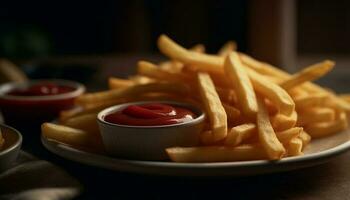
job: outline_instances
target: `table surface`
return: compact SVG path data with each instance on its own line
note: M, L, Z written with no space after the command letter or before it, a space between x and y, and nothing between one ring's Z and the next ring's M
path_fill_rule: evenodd
M217 199L220 197L239 199L257 199L255 198L280 199L350 199L350 152L344 154L327 163L317 166L288 172L245 177L198 178L180 177L166 177L132 174L107 170L81 164L64 159L49 152L36 140L34 149L32 144L26 142L26 138L29 133L24 133L24 144L23 149L30 152L40 158L50 161L66 170L71 175L79 180L84 185L84 192L78 199L108 199L113 196L116 199L132 199L136 198L143 199L208 199L206 198ZM136 61L146 56L124 56L117 56L99 57L91 59L82 59L81 62L88 62L98 64L102 69L96 77L87 85L92 87L101 88L106 81L106 77L113 76L125 77L135 71ZM159 60L159 56L147 55L148 60L155 61ZM59 59L54 62L59 62Z

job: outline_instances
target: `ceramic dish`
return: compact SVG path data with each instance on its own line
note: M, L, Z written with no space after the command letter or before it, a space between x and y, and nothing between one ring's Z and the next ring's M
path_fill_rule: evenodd
M22 141L22 137L20 133L15 129L6 125L0 124L1 131L5 141L4 147L0 150L0 172L5 170L11 167L13 163L16 159L19 153L21 147Z
M350 130L347 130L340 133L324 138L312 140L312 141L306 148L303 156L284 158L280 161L272 162L264 160L251 161L233 162L203 163L180 163L168 162L146 161L120 159L82 151L47 139L42 136L42 143L49 151L62 157L70 160L85 164L118 171L146 174L159 175L182 176L243 176L270 173L294 170L321 164L330 160L336 156L350 149Z
M150 160L166 160L167 156L164 149L174 146L196 146L199 142L199 135L202 129L205 115L201 110L194 105L172 101L142 101L140 102L135 102L122 104L110 107L101 111L98 115L98 122L99 124L103 142L107 152L112 155L129 159ZM137 105L148 104L146 103L161 104L165 104L185 108L195 113L197 117L187 122L168 125L146 126L141 126L121 125L107 122L103 119L108 114L122 110L131 105Z

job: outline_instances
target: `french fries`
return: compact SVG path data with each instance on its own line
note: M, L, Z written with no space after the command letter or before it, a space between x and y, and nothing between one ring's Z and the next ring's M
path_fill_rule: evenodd
M279 132L277 132L276 135L279 141L284 144L288 144L291 140L291 139L299 136L303 130L303 128L299 127L295 127ZM307 140L306 138L305 140Z
M138 95L149 92L156 92L184 94L185 95L189 93L189 87L184 84L180 83L150 83L148 84L136 85L126 88L124 88L113 90L88 94L85 94L77 98L76 103L79 105L83 105L89 103L108 101L115 99L128 97L136 95Z
M206 109L206 113L208 116L211 125L213 137L213 140L216 141L220 140L226 137L227 133L227 115L218 95L215 89L215 87L209 75L204 73L199 73L197 78L200 92L202 101Z
M243 146L231 147L219 146L197 147L179 147L167 148L166 151L172 161L179 162L222 162L233 161L256 160L265 159L267 158L266 154L261 146L257 145L241 145Z
M347 128L348 126L348 122L347 117L345 112L342 112L337 115L339 115L336 120L327 122L320 122L307 125L306 128L305 127L307 133L313 138L317 138L324 137L331 134L339 132Z
M305 125L314 123L331 121L335 120L335 117L336 113L334 109L325 107L311 107L313 108L305 109L303 112L300 116L298 120L298 125L302 125L303 126Z
M256 131L256 125L253 123L246 123L248 124L244 124L237 126L236 126L230 129L225 140L224 139L224 144L228 146L236 146L240 144L246 140L252 137Z
M49 123L45 123L41 125L42 134L48 138L55 140L72 145L81 146L90 146L93 144L90 137L88 133L82 130L60 125Z
M90 114L87 114L74 117L71 118L65 121L63 124L66 126L82 130L87 132L92 133L98 136L99 134L99 130L97 122L97 115L94 113Z
M226 74L227 73L230 80L233 88L237 91L237 99L239 99L239 103L243 112L241 113L249 118L254 119L256 118L257 110L258 110L256 96L252 85L247 73L244 68L237 53L233 52L226 57L226 58L224 66L225 70Z
M291 139L288 146L288 156L298 156L303 154L302 150L303 146L303 142L300 138L296 137L295 137Z
M108 79L109 88L112 89L116 89L120 88L129 87L135 85L135 83L133 81L124 79L116 78L112 77Z
M289 90L296 86L304 83L310 81L314 80L323 76L327 73L332 70L335 64L334 62L327 60L326 61L310 66L291 76L289 79L281 83L280 86L286 90Z
M76 100L76 108L61 112L59 124L43 123L42 128L43 136L74 146L94 148L102 146L101 139L96 121L96 116L99 111L110 106L126 102L151 100L171 100L189 102L203 108L206 114L206 121L198 142L202 146L190 147L170 147L166 149L169 159L175 162L224 162L262 159L267 160L278 160L288 156L300 156L313 139L328 136L347 129L348 125L348 114L350 114L350 94L339 96L329 89L321 87L311 82L326 75L335 65L334 61L326 60L312 65L292 75L267 63L259 61L246 54L237 51L236 43L231 41L225 44L216 54L206 54L204 45L197 45L189 49L184 48L165 35L161 35L158 40L158 47L163 54L170 58L157 64L146 61L138 61L137 66L137 74L126 79L113 77L108 80L109 90L101 92L84 94Z
M293 100L287 92L279 86L278 85L268 81L268 79L267 79L253 70L249 69L248 70L249 74L255 90L259 93L267 98L272 102L277 105L279 113L284 115L289 116L292 114L295 109L295 105Z
M288 116L281 114L276 114L276 115L272 117L271 122L274 129L274 130L279 131L281 131L289 129L295 126L297 122L298 115L296 111L292 111L294 112L289 116Z
M235 41L230 41L226 42L218 52L218 55L222 57L226 57L228 55L233 51L236 51L237 49L237 45Z
M277 137L272 127L266 108L262 99L258 99L258 106L259 108L257 116L257 126L259 135L259 139L268 156L268 159L275 160L280 159L284 156L285 152L286 152L284 147L280 142Z

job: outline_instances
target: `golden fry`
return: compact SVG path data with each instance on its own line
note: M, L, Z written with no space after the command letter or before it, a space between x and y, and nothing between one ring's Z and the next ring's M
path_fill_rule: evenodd
M258 98L258 105L257 124L259 136L259 139L268 156L269 160L274 160L281 159L284 155L286 151L282 144L279 141L275 133L269 120L269 117L263 101L263 100Z
M303 128L301 127L295 127L279 132L277 132L276 135L279 141L284 144L288 144L292 138L299 136L303 130Z
M225 71L229 78L231 82L232 87L237 91L237 95L238 103L239 103L242 110L242 114L246 116L251 119L255 119L256 118L257 110L257 102L255 92L254 92L252 84L245 69L242 65L239 57L237 53L233 52L228 55L227 57L224 66Z
M302 148L303 150L303 142L300 138L296 137L295 137L291 139L288 145L288 156L296 156L303 155Z
M324 93L320 93L322 94L311 94L306 96L302 96L294 99L294 100L296 107L297 110L303 110L312 107L320 106L324 106L330 97L326 94Z
M281 131L289 129L295 126L297 122L298 116L297 112L295 110L290 116L282 115L284 114L279 114L279 113L273 116L271 120L272 125L275 131Z
M263 76L259 74L253 70L247 68L251 80L256 91L261 94L272 102L277 105L279 113L284 115L289 116L294 112L295 106L294 102L287 92L279 86L278 85L271 82Z
M148 83L150 84L135 85L130 87L100 92L92 93L85 94L77 98L76 103L80 105L99 102L116 100L120 98L123 98L132 97L136 95L139 95L150 92L171 93L182 94L186 95L189 94L189 88L187 85L180 83Z
M267 159L266 154L261 146L257 145L240 145L242 146L230 147L219 146L197 147L177 147L167 148L166 151L172 161L179 162L222 162L235 161L256 160Z
M332 70L335 64L333 61L332 61L327 60L320 63L317 63L308 67L293 75L288 79L287 80L280 83L280 86L286 90L288 90L294 87L302 84L306 82L315 80L323 76L327 73Z
M97 117L96 113L92 113L94 114L86 114L70 118L63 123L63 125L73 128L79 129L87 132L99 135L99 129L97 121Z
M305 125L313 123L324 122L334 121L336 113L334 109L325 107L311 107L311 108L303 110L300 114L298 120L298 125Z
M222 57L226 57L227 56L232 52L237 50L237 45L235 41L229 41L225 43L218 52L218 55Z
M134 82L130 80L117 78L113 77L112 77L108 79L109 89L117 89L127 87L133 86L135 84Z
M245 54L241 53L240 52L240 57L243 63L250 68L255 70L260 73L278 77L280 78L287 79L291 77L291 75L286 72L266 63L265 63L258 61L251 57ZM300 87L310 92L313 92L321 94L321 93L325 93L331 96L332 95L328 90L321 87L313 83L309 82L305 83ZM340 98L333 95L335 103L337 104L339 108L347 112L350 112L350 103Z
M92 143L92 139L88 133L82 130L77 129L68 127L66 126L49 123L43 123L41 127L42 133L44 136L50 139L57 140L57 141L75 146L90 146L94 143Z
M240 125L234 127L229 130L227 136L224 141L224 144L228 146L236 146L240 144L246 140L252 137L256 131L256 125L253 123L249 123Z
M303 130L304 131L301 131L298 137L302 140L303 144L303 148L310 143L311 139L311 136Z
M339 115L335 121L325 122L316 123L310 124L305 128L306 132L313 138L318 138L327 136L341 131L346 129L348 127L348 123L346 114L345 112L341 112L337 115Z
M206 110L206 114L207 114L210 121L211 127L213 133L213 137L214 141L217 141L222 139L226 137L227 133L227 116L225 110L215 89L215 87L209 75L205 73L199 73L198 76L198 84L202 101L204 105Z
M192 80L191 77L187 76L186 74L180 73L171 73L167 71L163 70L152 63L145 61L139 61L137 70L138 74L153 78L159 80L166 81L183 82L181 81L189 82Z
M183 63L192 65L199 66L208 70L209 71L219 71L222 70L216 67L218 66L222 66L224 62L224 59L220 57L213 55L211 55L195 52L189 50L184 48L175 42L165 35L163 33L158 39L158 47L162 53L171 58L175 60L177 60L183 62Z

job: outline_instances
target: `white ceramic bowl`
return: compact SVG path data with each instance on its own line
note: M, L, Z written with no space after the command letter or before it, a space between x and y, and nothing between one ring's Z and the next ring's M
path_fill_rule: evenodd
M178 146L196 146L199 142L199 135L202 129L205 117L204 112L196 106L189 104L170 101L151 101L153 102L144 101L142 102L137 102L121 104L102 110L98 115L98 121L104 145L107 152L112 155L123 158L142 160L163 160L167 159L165 149L169 147ZM196 114L196 118L188 122L170 125L150 126L139 126L121 125L107 122L103 119L107 115L123 109L130 105L136 105L145 104L148 103L162 103L187 108Z
M2 124L0 124L1 131L5 141L4 147L0 150L0 172L10 168L16 159L19 153L21 147L22 141L22 137L20 133L15 129L6 125Z

